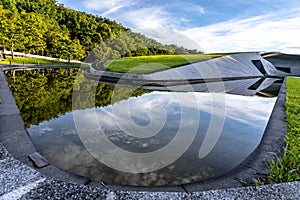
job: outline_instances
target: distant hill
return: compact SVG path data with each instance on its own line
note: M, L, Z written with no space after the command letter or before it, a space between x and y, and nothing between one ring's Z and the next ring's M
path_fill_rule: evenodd
M105 18L66 8L63 4L59 4L54 0L1 0L0 5L0 43L8 50L12 49L17 51L34 54L48 56L70 59L84 60L91 51L94 49L92 59L104 59L147 55L178 54L201 53L196 50L190 50L174 45L164 45L139 33L136 33L116 22Z

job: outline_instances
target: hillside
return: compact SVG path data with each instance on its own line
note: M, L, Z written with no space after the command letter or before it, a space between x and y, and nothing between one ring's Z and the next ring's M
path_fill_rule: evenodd
M174 45L164 45L139 33L136 33L116 22L105 18L66 8L63 4L59 4L54 0L2 0L0 3L0 37L2 40L0 43L4 46L6 50L12 50L28 53L61 58L70 59L84 60L92 50L92 53L89 59L102 59L150 55L177 54L200 53L195 50L190 50Z

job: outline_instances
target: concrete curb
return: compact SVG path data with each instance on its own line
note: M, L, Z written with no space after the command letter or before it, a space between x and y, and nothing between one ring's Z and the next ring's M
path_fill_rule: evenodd
M300 198L300 182L287 183L255 187L235 188L220 190L215 190L199 192L186 193L182 192L141 192L119 191L113 191L108 189L96 187L80 185L75 183L71 183L47 178L34 170L13 158L0 143L0 199L6 200L13 199L94 199L296 199Z

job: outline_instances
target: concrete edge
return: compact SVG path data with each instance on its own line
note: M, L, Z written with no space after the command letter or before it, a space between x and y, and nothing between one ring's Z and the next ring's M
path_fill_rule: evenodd
M4 146L0 144L0 178L0 199L6 200L11 199L94 199L300 199L300 193L299 189L300 185L300 182L295 182L253 187L236 188L187 193L183 192L148 192L126 191L113 191L109 189L90 186L81 185L74 183L70 183L45 177L38 172L23 164L19 161L13 158L7 151Z
M2 77L1 80L0 85L2 85L2 82L7 80L5 80L5 78L4 76L4 80ZM24 126L22 130L14 130L17 131L21 132L25 130L26 132L25 128ZM0 68L0 76L3 76L3 72ZM27 136L29 140L29 142L26 138L27 141L25 142L28 142L33 146L28 136ZM65 181L76 182L80 184L79 182L72 180L67 180ZM32 165L30 166L30 163L27 163L25 160L26 165L27 164L31 167L33 167ZM281 89L281 92L285 92L285 89ZM272 117L271 117L272 119L273 115L276 116L276 113L275 115L273 110ZM0 93L1 92L2 93L5 89L1 89ZM14 102L9 102L14 104L16 103ZM188 191L187 189L187 192L194 192L192 191ZM6 103L3 105L8 104L10 103ZM277 100L276 104L276 106L278 102ZM2 143L2 138L0 138L1 140ZM265 145L268 145L266 142ZM270 128L269 126L268 124L268 128ZM204 190L206 189L204 188L203 188ZM215 180L218 181L220 180ZM4 83L3 85L5 85ZM1 116L1 112L0 114ZM16 115L18 115L17 113ZM8 133L7 131L6 133ZM146 193L148 193L147 191Z

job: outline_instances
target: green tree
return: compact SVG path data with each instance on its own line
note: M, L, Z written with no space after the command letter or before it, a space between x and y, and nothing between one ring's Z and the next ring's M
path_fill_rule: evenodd
M1 37L4 48L9 46L9 48L11 51L12 56L14 59L14 55L15 43L18 41L22 38L22 35L20 27L20 16L18 12L14 11L6 10L1 6L0 7L0 37Z
M31 13L27 13L23 11L21 13L22 24L21 27L22 31L22 35L23 37L21 42L23 43L25 52L36 54L43 54L47 46L45 39L45 35L48 29L48 25L49 20L45 19L42 14Z
M76 40L70 40L68 44L68 51L69 56L68 58L70 63L71 58L72 59L76 59L80 60L84 59L86 54L85 50L78 39L74 39Z
M70 58L83 60L87 56L88 52L92 52L92 57L101 59L125 57L130 56L156 55L165 54L179 54L196 53L198 50L190 50L174 45L164 45L139 33L136 33L116 22L105 18L66 8L63 4L58 4L56 0L2 0L0 3L0 26L0 34L2 41L0 41L7 48L11 49L13 55L14 50L42 55L53 56L66 59Z
M2 0L2 4L3 8L9 10L13 11L17 11L16 5L16 1L14 0Z

